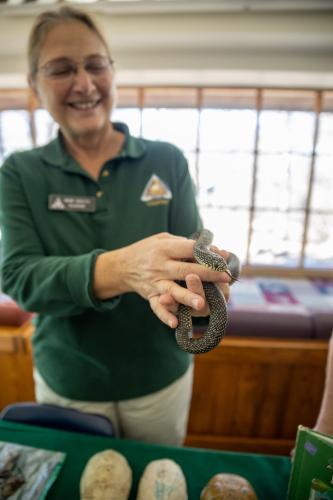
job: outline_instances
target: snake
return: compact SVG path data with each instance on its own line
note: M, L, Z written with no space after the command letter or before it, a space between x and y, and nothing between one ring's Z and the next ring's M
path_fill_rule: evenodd
M205 353L215 348L220 342L224 336L228 320L227 304L224 296L213 282L202 282L205 295L210 311L210 315L208 327L201 337L193 338L193 331L191 311L190 307L180 303L178 310L178 325L175 332L176 342L181 349L192 354L196 354ZM218 254L210 250L209 247L213 240L213 233L207 229L203 229L199 232L195 233L190 238L195 240L193 252L194 261L213 270L226 272L231 279L230 285L238 280L240 272L240 262L237 256L230 252L227 260Z

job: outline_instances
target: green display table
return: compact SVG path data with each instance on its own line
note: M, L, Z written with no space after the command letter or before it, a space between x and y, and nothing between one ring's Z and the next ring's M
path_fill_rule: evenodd
M220 472L226 472L240 474L249 480L255 489L259 500L285 500L290 470L290 461L288 457L274 456L265 456L253 454L215 451L191 448L179 448L144 444L139 442L100 437L18 424L0 421L0 440L41 448L66 452L67 458L59 476L47 495L47 500L72 500L79 499L79 479L88 459L94 454L105 449L112 448L123 454L127 459L133 471L133 484L130 499L135 500L138 482L145 467L152 460L163 458L169 458L174 460L181 466L187 481L189 500L199 500L201 491L204 486L213 475Z

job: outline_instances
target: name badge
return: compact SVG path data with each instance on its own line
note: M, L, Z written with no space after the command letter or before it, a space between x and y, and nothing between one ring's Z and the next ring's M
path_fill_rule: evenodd
M60 211L86 212L96 212L96 198L92 196L78 196L70 195L50 194L48 198L48 206L49 210Z

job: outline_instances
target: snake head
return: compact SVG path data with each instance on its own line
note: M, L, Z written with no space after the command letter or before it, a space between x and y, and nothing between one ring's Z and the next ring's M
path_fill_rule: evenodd
M211 258L209 258L209 264L205 263L204 265L209 268L213 270L221 272L225 272L231 279L231 284L235 281L239 281L237 276L234 276L228 266L228 262L220 255L214 252L210 251L209 253Z

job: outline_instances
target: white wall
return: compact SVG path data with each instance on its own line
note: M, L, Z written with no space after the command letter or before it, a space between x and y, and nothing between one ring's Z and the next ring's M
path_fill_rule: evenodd
M321 10L273 10L269 12L240 10L232 12L218 7L204 10L204 1L202 7L191 12L170 7L165 11L158 12L154 9L141 9L137 6L132 12L130 8L97 13L96 17L105 32L117 64L119 84L153 84L260 85L333 88L333 9ZM27 39L30 27L37 12L36 7L27 5L24 9L0 9L0 86L5 87L25 86L25 56ZM88 3L87 8L93 12Z

